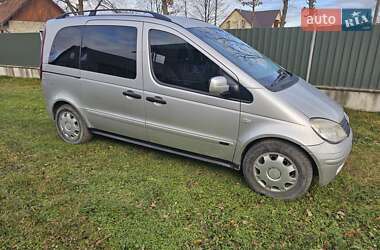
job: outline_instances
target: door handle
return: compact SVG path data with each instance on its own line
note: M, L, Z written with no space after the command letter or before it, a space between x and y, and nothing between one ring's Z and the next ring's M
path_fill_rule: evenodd
M153 103L165 104L167 103L166 101L161 98L163 97L156 96L154 97L146 97L146 100Z
M131 90L126 90L128 91L123 91L123 95L129 97L131 97L135 99L141 99L142 97L142 96L138 94Z

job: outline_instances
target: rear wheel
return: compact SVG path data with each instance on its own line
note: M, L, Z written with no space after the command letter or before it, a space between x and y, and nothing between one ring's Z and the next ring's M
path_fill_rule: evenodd
M55 119L57 131L59 136L66 142L72 144L79 144L84 143L88 141L92 138L92 134L88 129L83 119L77 111L70 105L64 104L58 108L55 115Z
M312 164L309 158L301 149L294 145L284 141L271 139L260 142L252 146L247 152L243 161L243 170L244 176L249 186L256 192L275 198L290 200L300 197L307 192L311 184L313 176Z

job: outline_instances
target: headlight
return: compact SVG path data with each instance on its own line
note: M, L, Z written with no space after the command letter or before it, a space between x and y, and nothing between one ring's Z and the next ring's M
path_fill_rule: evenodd
M338 143L345 139L347 136L346 132L344 130L340 124L332 121L330 120L318 118L314 118L309 121L311 121L311 125L314 131L321 137L325 140L332 143Z

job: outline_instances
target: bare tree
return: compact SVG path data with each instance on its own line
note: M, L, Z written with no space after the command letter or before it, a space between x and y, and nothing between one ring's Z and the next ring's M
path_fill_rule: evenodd
M91 9L95 9L95 10L100 8L107 9L115 9L116 7L114 3L110 0L55 0L55 2L64 7L64 9L68 10L76 14L82 14L84 10L86 5Z
M162 12L161 5L161 1L159 0L141 0L143 1L138 1L136 5L136 8L150 11L160 13Z
M373 24L376 24L377 22L378 17L379 13L380 4L380 0L377 0L374 13L373 20Z
M262 1L260 0L239 0L240 3L244 6L248 6L252 8L252 15L254 14L255 10L255 8L262 4Z
M237 0L244 6L248 6L252 8L252 20L254 20L253 17L255 12L255 8L261 5L262 3L262 1L260 0Z
M189 2L192 0L175 0L174 2L173 0L173 5L171 6L172 8L172 12L169 14L176 15L185 15L183 16L188 17L189 9Z
M187 0L183 0L184 4L184 12L186 18L188 15L188 9Z
M150 11L159 13L167 15L172 14L169 10L173 5L173 0L141 0L137 2L136 7L140 9L148 10Z
M280 27L284 27L286 23L286 19L288 8L289 0L283 0L283 6L281 18L280 23Z
M169 11L169 7L173 5L173 0L161 0L162 9L162 13L165 15L169 15L170 14Z
M226 10L224 0L193 0L192 3L193 7L190 11L191 16L195 17L209 23L215 23L215 24L221 19L222 19Z
M215 0L215 4L214 19L214 24L215 26L217 22L218 10L218 0Z

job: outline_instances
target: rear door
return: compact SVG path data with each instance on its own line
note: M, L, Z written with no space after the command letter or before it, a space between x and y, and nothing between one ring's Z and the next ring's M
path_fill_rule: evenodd
M218 96L214 96L209 93L209 81L212 77L221 75L226 76L231 84L238 84L224 72L229 70L221 67L218 62L185 36L174 30L167 27L151 23L144 23L144 63L146 70L144 74L144 86L147 132L150 141L170 147L225 160L232 161L237 140L240 114L240 101L235 98L225 98Z
M145 120L143 96L143 86L141 58L142 22L128 21L98 20L87 22L83 31L80 62L84 109L89 121L94 128L142 140L146 139L145 130Z

